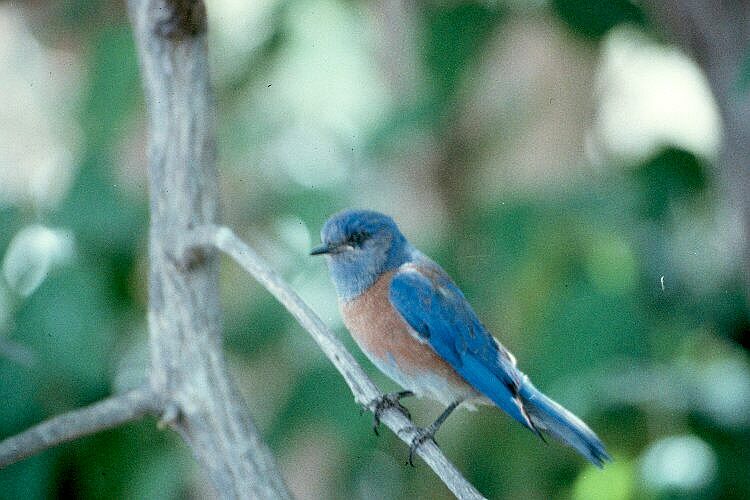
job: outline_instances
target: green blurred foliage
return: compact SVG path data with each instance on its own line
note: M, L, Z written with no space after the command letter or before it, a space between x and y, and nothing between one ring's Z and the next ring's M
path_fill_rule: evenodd
M419 98L398 107L387 120L383 121L370 140L370 147L376 151L387 148L403 134L416 127L435 127L450 119L463 74L481 61L485 44L504 16L504 9L497 5L491 6L484 2L457 2L448 5L426 4L420 12L422 18L424 34L418 49L429 78L425 78L425 85L420 90Z
M704 279L681 271L680 223L712 219L719 199L708 161L669 145L643 161L605 170L604 174L546 192L520 191L489 205L464 187L477 175L468 146L439 143L454 148L447 170L455 183L425 178L423 185L444 184L432 195L452 210L442 215L441 230L416 236L428 252L452 274L489 327L512 350L535 383L584 418L599 434L616 460L601 473L555 442L546 445L489 407L451 419L437 437L444 450L475 485L490 498L750 498L750 424L733 399L747 381L749 320L739 271ZM53 270L31 297L13 297L9 328L0 334L32 352L34 361L28 366L0 356L0 435L9 436L45 418L90 403L128 385L145 345L147 196L144 173L123 171L128 139L138 144L136 163L144 162L143 113L136 55L124 13L105 2L55 3L55 23L34 25L33 33L50 45L61 32L84 63L83 89L77 117L83 136L72 185L60 205L41 214L20 203L0 207L0 256L18 231L33 222L71 229L76 239L76 258ZM488 63L488 42L505 28L516 3L428 2L411 12L419 66L416 96L398 98L360 138L343 182L298 183L268 158L264 143L303 121L285 109L269 112L272 77L284 66L295 43L294 16L302 9L297 2L280 1L263 17L269 32L217 84L220 147L227 223L254 242L285 275L321 307L334 299L320 262L311 262L305 255L324 219L337 209L362 203L361 193L350 192L356 176L407 177L389 164L426 132L438 138L451 137L466 77ZM377 439L370 430L371 416L360 414L343 381L290 316L266 293L228 263L222 268L227 353L263 433L296 491L328 498L449 498L449 493L424 465L405 467L406 447L387 431ZM207 485L178 438L145 421L66 444L0 471L0 498L180 498L206 495ZM658 488L644 480L644 459L660 439L683 435L697 436L710 447L717 466L708 483L689 490ZM580 2L554 0L550 10L594 47L612 27L622 23L644 24L644 16L630 1ZM370 367L328 308L320 311L385 390L396 388ZM349 21L367 17L365 5L325 1ZM428 423L440 411L433 404L408 403L419 424ZM739 367L731 377L713 377L724 367ZM339 144L319 146L350 150L343 138ZM136 179L130 187L122 187L123 176ZM32 6L29 19L45 18Z
M750 91L750 50L747 50L743 58L742 65L740 69L737 85L738 90L741 94Z
M427 105L440 115L441 107L449 106L453 95L457 89L463 72L472 64L476 63L491 32L503 18L502 11L488 7L486 3L460 2L453 5L439 7L433 6L426 8L424 13L426 33L423 50L427 70L434 77L429 80L435 86Z
M622 23L644 24L645 20L643 12L637 7L635 3L628 0L553 0L551 4L556 13L577 33L585 37L596 39L600 39L612 28Z

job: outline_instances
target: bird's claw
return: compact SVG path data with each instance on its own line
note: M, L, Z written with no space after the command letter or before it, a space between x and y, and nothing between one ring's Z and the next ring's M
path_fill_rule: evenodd
M415 468L413 461L415 454L421 445L426 441L431 440L437 444L434 438L437 429L431 425L425 428L421 428L417 427L413 429L415 435L410 444L407 464Z
M400 399L406 397L413 396L412 391L403 391L399 392L394 392L385 394L371 403L371 406L374 405L373 414L373 430L376 435L379 435L378 428L381 421L380 419L384 411L390 408L398 408L411 420L411 416L409 410L400 403Z

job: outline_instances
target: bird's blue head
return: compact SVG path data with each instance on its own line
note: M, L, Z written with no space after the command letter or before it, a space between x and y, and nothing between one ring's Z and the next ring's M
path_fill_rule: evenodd
M401 233L393 219L378 212L363 210L345 210L334 215L326 222L321 232L322 244L311 251L311 255L326 255L329 270L339 298L346 301L356 297L368 288L384 273L400 266L410 258L411 248L407 240Z

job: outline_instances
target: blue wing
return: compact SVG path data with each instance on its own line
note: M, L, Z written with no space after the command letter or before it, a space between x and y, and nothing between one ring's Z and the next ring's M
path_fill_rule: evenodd
M404 265L394 274L389 291L390 302L422 340L426 342L473 387L522 424L537 432L522 404L518 393L526 377L516 367L514 358L483 326L460 290L439 266L425 258L425 262Z

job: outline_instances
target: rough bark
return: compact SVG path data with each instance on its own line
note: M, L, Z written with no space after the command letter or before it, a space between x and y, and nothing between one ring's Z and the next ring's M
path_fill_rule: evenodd
M215 117L207 63L205 9L199 0L129 0L128 5L141 62L149 121L149 169L151 204L151 223L149 237L149 318L151 365L148 386L51 419L0 443L0 468L57 444L152 414L160 416L161 422L177 431L188 444L221 498L286 498L290 497L271 453L261 439L228 372L222 350L221 312L218 289L218 249L233 258L275 296L313 337L345 379L357 401L372 412L381 393L326 325L258 255L226 228L218 227L219 199L215 154ZM432 440L419 447L418 453L459 499L483 498L446 458ZM380 420L409 444L417 430L401 410L392 408L385 411Z
M158 411L158 399L149 388L140 388L126 393L111 397L87 407L69 412L55 417L37 425L17 435L0 442L0 468L29 457L52 446L104 430L112 428L137 419L147 414L152 414Z
M218 220L219 201L215 154L215 125L214 106L208 71L205 8L201 1L130 0L128 5L140 58L149 119L150 141L148 156L151 204L151 222L149 240L149 323L152 363L150 380L153 389L165 402L167 423L183 437L222 498L286 498L288 494L273 457L261 439L228 373L222 350L221 308L219 303L218 260L213 251L206 251L188 266L182 265L176 256L190 230L197 225L214 223Z

